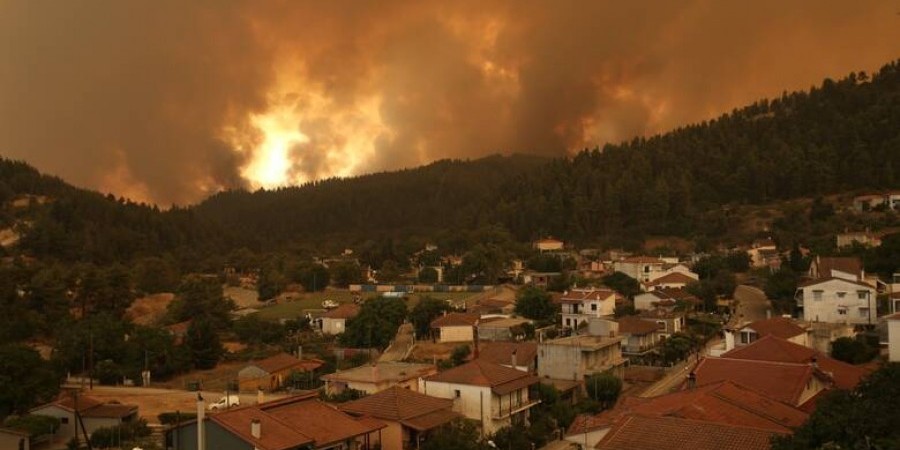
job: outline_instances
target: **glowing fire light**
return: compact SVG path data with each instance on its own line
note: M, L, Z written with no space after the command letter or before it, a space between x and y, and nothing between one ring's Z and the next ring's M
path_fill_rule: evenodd
M299 130L297 121L290 108L278 108L265 114L252 117L250 122L261 132L263 138L253 153L253 158L251 162L245 169L243 175L262 187L269 188L283 186L289 183L289 170L291 166L290 150L293 146L309 142L309 138Z

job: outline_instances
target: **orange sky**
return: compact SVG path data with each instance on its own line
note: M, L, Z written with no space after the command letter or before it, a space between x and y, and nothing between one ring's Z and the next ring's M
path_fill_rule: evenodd
M871 71L900 55L900 1L791 1L723 2L714 0L654 1L473 1L245 1L241 0L45 2L0 0L0 155L24 160L79 185L166 205L192 203L223 188L273 186L417 165L445 157L472 158L500 151L556 155L662 131L712 117L755 100L820 83L824 77L839 77L856 70Z

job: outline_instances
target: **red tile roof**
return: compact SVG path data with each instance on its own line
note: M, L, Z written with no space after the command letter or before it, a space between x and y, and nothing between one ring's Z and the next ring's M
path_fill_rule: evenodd
M519 366L528 366L534 361L537 355L537 342L491 342L484 345L479 351L479 358L500 365L511 365L512 353L516 351L516 364Z
M322 315L323 318L342 319L351 319L357 316L361 308L357 305L352 303L347 303L339 306L329 311Z
M654 286L662 284L674 284L681 283L687 285L687 284L696 283L698 280L691 277L683 273L679 272L673 272L655 279L646 284L649 286Z
M834 359L825 354L771 335L768 335L745 346L734 349L722 355L726 358L762 361L768 361L807 364L811 364L814 358L820 370L830 376L835 386L841 389L852 389L858 384L860 380L868 374L869 370Z
M803 364L737 359L727 358L704 358L694 370L698 386L725 381L730 381L747 387L765 395L788 404L796 405L809 380L813 377L814 370L810 364Z
M861 282L849 280L842 278L832 277L828 277L820 278L811 280L798 284L798 288L808 287L820 284L829 281L836 280L844 282L865 288L874 290L875 288L867 284Z
M315 443L314 439L298 430L294 426L255 407L245 407L232 409L211 416L210 419L244 441L262 450L285 450ZM253 437L251 433L251 424L252 420L258 420L260 424L260 439Z
M428 430L461 416L452 412L453 400L433 397L396 386L388 389L339 406L340 410L356 415L369 416L381 419L404 423L413 428L420 430Z
M480 315L467 313L450 313L437 318L431 322L431 328L439 328L449 326L474 326L480 318Z
M791 319L782 317L774 317L767 319L759 320L746 325L741 329L751 329L757 333L760 337L771 335L784 339L788 339L800 335L804 334L808 331L797 324Z
M770 439L775 433L767 430L668 417L648 417L637 415L628 415L617 422L615 426L601 440L595 448L607 450L617 449L640 450L757 450L768 450Z
M632 316L626 316L628 317L623 317L617 320L619 324L619 334L645 335L650 334L657 330L661 327L660 324L647 320L645 320Z
M627 257L622 259L621 261L627 263L637 263L658 264L662 264L665 262L660 259L655 257L641 256L635 256L631 257Z
M494 393L501 395L529 386L538 382L539 378L528 373L480 359L477 359L450 369L427 378L427 382L438 382L462 384L490 387Z
M138 413L138 406L132 405L109 403L105 403L85 410L81 413L83 417L102 418L112 418L121 419Z
M579 289L577 290L573 290L563 294L558 301L564 303L581 303L585 301L603 301L612 296L618 296L615 291L607 289L597 289L583 290Z
M297 431L313 439L317 447L319 447L371 433L387 426L377 420L367 419L356 419L316 399L303 399L294 402L289 399L272 402L258 406L262 411L290 425Z
M819 277L832 277L832 270L836 270L854 275L861 276L863 267L861 260L857 257L816 257L812 264L817 264L818 272Z

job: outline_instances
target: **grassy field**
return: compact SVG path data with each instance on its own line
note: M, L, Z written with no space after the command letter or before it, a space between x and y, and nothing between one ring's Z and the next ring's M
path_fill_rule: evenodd
M269 320L292 319L303 316L307 310L321 310L323 301L327 299L343 304L352 302L357 294L344 290L329 290L324 292L298 294L297 299L262 308L257 314L260 319ZM479 293L450 293L443 292L439 293L418 293L410 295L406 301L409 310L416 305L421 297L428 296L444 300L462 301ZM373 293L363 293L363 298L373 297L377 295Z

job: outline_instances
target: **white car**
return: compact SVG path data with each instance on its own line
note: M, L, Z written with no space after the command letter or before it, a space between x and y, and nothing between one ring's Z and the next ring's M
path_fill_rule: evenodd
M229 408L233 406L240 406L240 400L238 395L229 395L221 397L217 402L209 403L208 410L212 411L216 411Z
M322 307L326 309L331 309L336 308L340 305L336 302L331 300L326 300L322 302Z

